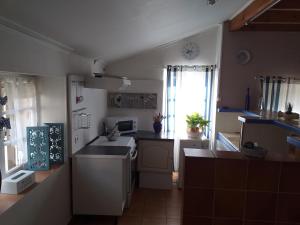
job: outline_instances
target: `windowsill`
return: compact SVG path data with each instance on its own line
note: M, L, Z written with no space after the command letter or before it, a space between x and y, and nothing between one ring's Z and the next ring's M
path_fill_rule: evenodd
M53 166L50 170L46 171L36 171L35 174L35 183L24 191L18 194L6 194L0 193L0 216L11 207L16 204L16 203L22 199L29 193L42 183L49 177L53 174L57 172L59 169L63 167L63 165L58 165L60 166Z

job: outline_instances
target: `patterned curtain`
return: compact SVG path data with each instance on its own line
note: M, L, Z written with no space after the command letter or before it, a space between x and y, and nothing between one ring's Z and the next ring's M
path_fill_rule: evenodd
M274 77L266 76L265 78L261 79L262 95L262 100L260 108L270 111L278 111L279 107L280 96L282 88L281 86L282 78L280 77Z
M206 102L205 107L205 111L204 118L210 121L211 121L211 113L212 101L211 103L212 95L213 82L214 74L214 66L211 66L206 68L205 79L206 95L205 100ZM208 139L210 137L211 123L209 123L209 124L204 131L204 133Z
M164 130L166 132L174 132L175 130L175 113L176 93L176 77L177 73L182 71L182 67L173 67L169 65L168 67L167 65L166 78L166 85L167 85L166 89L165 108L165 114L166 116Z
M288 103L291 103L293 106L293 111L300 113L300 103L299 99L300 91L300 85L299 81L293 78L285 78L278 76L267 76L263 77L259 77L260 81L261 91L262 92L261 97L259 108L263 110L275 112L282 111L286 111Z

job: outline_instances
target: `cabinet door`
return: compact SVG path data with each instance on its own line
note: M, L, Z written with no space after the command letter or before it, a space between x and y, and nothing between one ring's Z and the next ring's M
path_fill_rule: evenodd
M138 158L138 170L141 171L165 172L172 172L173 168L173 148L174 144L173 141L156 141L144 140L140 140L138 146L139 155Z

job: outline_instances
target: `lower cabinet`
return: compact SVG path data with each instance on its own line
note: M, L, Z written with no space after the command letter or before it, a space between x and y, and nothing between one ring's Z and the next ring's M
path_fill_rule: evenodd
M172 189L172 174L174 165L173 164L173 160L174 156L173 155L174 141L170 140L138 140L138 153L139 151L138 160L139 184L140 187L147 188L168 189Z
M73 193L73 208L74 214L81 215L105 215L118 216L122 215L126 202L127 198L129 170L128 165L129 158L124 159L112 158L83 157L75 156L72 161Z

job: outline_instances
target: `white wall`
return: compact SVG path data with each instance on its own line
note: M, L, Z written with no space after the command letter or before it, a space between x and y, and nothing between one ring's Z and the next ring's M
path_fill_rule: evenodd
M44 123L64 123L64 130L65 158L66 162L68 158L68 131L67 108L67 88L66 77L62 77L36 76L37 92L38 121L38 124L42 125Z
M0 225L5 225L67 225L71 218L70 181L70 176L69 165L65 164L57 173L53 174L47 179L42 183L36 187L30 192L25 195L20 201L5 212L0 216Z
M50 77L36 76L37 92L37 96L38 106L40 110L39 115L38 121L40 124L48 122L51 123L57 123L61 122L66 123L67 121L67 88L66 77Z
M219 95L220 99L219 106L225 106L233 108L244 108L246 90L249 86L250 90L251 101L250 102L252 110L257 110L258 106L257 104L260 92L259 82L253 78L258 75L273 76L285 76L300 77L300 53L300 46L299 42L300 36L300 32L263 32L259 31L239 32L229 32L228 23L225 22L223 32L222 55L222 59L220 75L220 90ZM252 57L250 62L244 66L237 63L236 54L244 48L250 52Z
M182 40L155 48L141 53L128 58L111 63L106 68L108 73L119 75L126 76L130 78L143 79L148 79L163 80L162 71L165 65L209 65L216 64L217 60L217 41L219 34L219 27L213 27L198 34ZM192 60L186 60L182 55L182 48L186 43L191 41L195 42L199 45L200 53L198 57Z
M64 76L68 73L81 73L85 74L90 72L90 66L88 60L77 55L63 50L41 41L35 39L26 35L0 25L0 71L8 71L12 72L25 73L33 75L60 76Z
M38 225L42 224L45 225L49 224L66 225L72 217L71 211L70 170L68 161L67 128L66 77L58 77L36 76L37 92L38 120L39 124L49 122L60 122L65 124L65 165L56 174L52 174L48 179L25 195L24 199L22 199L0 216L0 224L11 225Z
M153 115L157 112L162 112L162 105L163 81L159 80L131 80L131 86L124 90L120 92L137 93L157 93L157 109L131 109L109 108L107 110L107 114L110 116L136 116L138 119L138 128L141 130L152 130L153 123L152 119ZM97 88L105 86L108 92L119 92L118 88L122 85L120 80L110 79L102 79L96 78L94 79L88 79L85 85L91 88Z
M116 109L108 108L108 115L134 115L139 117L139 129L148 130L153 130L152 125L152 117L155 112L162 112L163 78L163 68L167 65L209 65L217 63L217 53L218 37L220 36L219 27L213 27L198 34L185 39L149 50L122 60L111 63L106 67L106 72L113 75L126 76L132 80L132 86L126 91L133 92L158 93L158 108L154 110L126 109ZM200 51L199 56L193 60L185 60L182 54L182 48L186 43L191 41L195 42L199 45ZM94 87L101 87L104 81L97 81L87 82ZM107 82L106 86L116 92L118 91L117 86L110 84L113 82Z
M89 60L72 53L67 52L23 34L9 29L0 25L0 71L6 71L27 74L44 76L37 78L37 82L38 88L37 92L39 96L38 101L40 108L40 113L39 120L41 123L48 122L62 122L66 124L66 131L67 131L67 118L66 89L66 76L68 73L85 74L90 73L90 69ZM0 216L0 224L11 225L48 225L53 224L62 225L66 225L69 221L71 217L70 180L69 164L67 162L61 170L27 194L23 199ZM65 133L65 140L67 140L67 132ZM67 142L65 153L67 154Z

